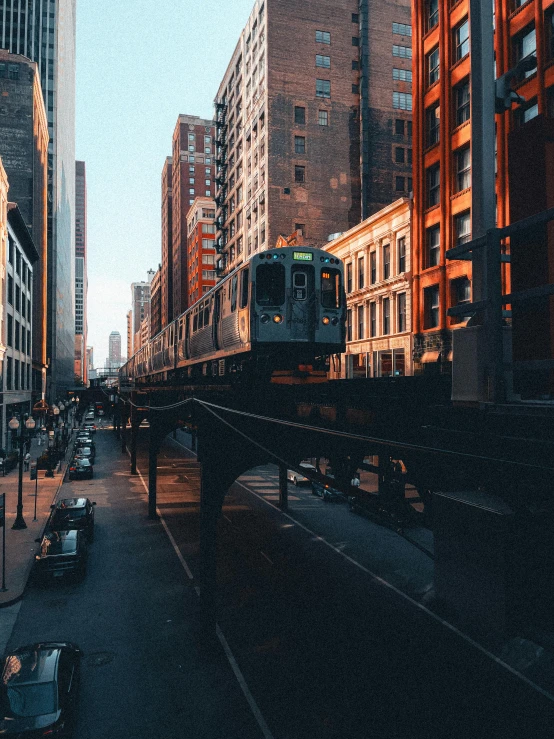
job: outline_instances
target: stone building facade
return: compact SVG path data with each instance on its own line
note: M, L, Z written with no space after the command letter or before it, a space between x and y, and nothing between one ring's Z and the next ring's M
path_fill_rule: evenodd
M344 378L401 376L413 374L412 349L411 292L411 227L412 201L408 198L401 198L335 239L328 245L328 251L344 261L347 307L347 349L331 376Z
M191 305L202 297L202 295L212 288L216 283L215 260L215 227L214 223L215 211L215 201L211 198L196 198L187 215L187 251L188 274L188 304Z

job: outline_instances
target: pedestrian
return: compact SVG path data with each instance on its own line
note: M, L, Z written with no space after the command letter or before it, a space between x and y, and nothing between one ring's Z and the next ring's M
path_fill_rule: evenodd
M351 481L351 486L358 487L360 486L360 479L357 474L354 474L354 475Z
M30 460L31 460L31 456L29 452L28 451L25 455L24 460L24 470L27 471L29 470Z
M30 452L31 444L31 439L27 439L25 442L25 449L28 454Z

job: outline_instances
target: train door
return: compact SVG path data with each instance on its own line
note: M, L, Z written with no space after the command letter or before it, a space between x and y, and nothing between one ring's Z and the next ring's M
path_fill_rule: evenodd
M219 350L220 346L219 337L219 331L221 311L221 289L215 293L214 300L213 319L212 323L213 339L213 344L215 351Z
M315 338L315 331L316 309L314 275L314 268L310 265L296 265L292 267L291 278L292 282L291 293L290 336L292 341L305 342L313 342Z

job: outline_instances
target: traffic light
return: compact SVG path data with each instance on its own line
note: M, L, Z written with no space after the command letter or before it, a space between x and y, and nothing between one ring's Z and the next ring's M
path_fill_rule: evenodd
M495 113L503 113L511 108L513 103L523 103L527 101L512 88L512 81L520 79L525 73L536 69L537 65L537 59L535 55L530 55L519 61L517 65L500 77L495 82Z

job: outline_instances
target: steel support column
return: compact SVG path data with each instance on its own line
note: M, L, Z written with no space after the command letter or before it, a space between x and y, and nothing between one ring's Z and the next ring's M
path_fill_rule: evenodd
M288 488L287 471L287 467L283 465L279 465L279 506L285 511L288 507Z
M156 440L152 439L152 427L151 430L151 436L149 446L149 474L148 497L148 518L154 520L158 519L157 509L157 470L158 444Z
M130 457L130 470L132 475L137 475L137 444L138 430L140 423L140 418L137 418L137 414L136 410L133 406L131 409L131 434Z

